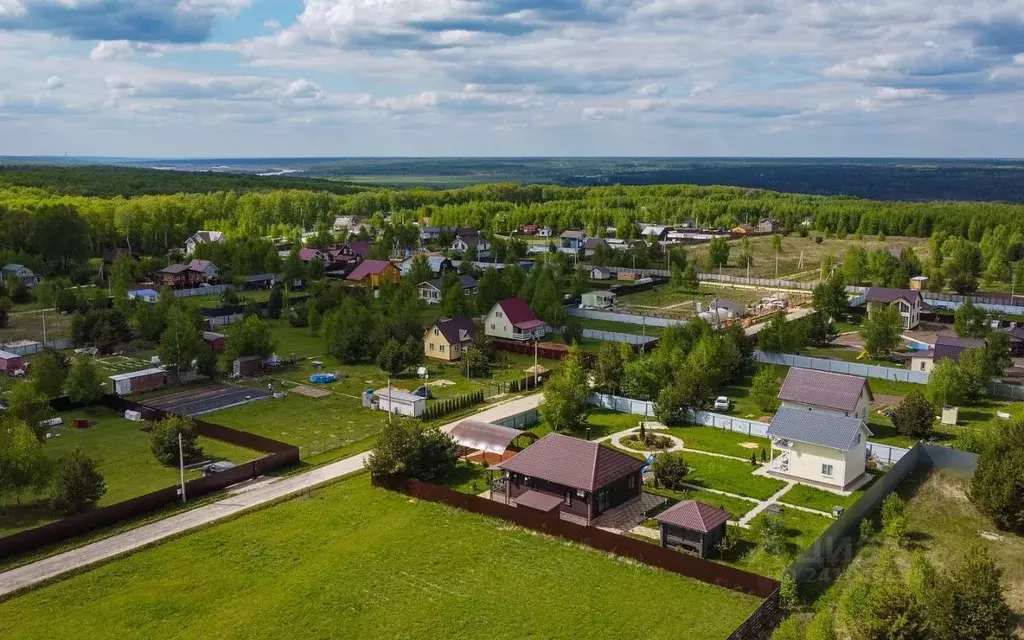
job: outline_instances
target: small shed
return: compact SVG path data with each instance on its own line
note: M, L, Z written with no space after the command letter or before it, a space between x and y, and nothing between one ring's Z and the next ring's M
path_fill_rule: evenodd
M138 371L110 376L112 392L121 395L125 395L159 388L165 386L167 382L167 373L163 369L155 368L150 368Z
M606 267L600 266L596 266L591 268L590 273L590 279L597 280L603 280L610 279L612 275L611 271Z
M159 292L151 288L146 288L144 289L138 289L129 291L127 295L129 300L140 300L147 303L156 303L159 298Z
M226 343L227 339L225 335L221 333L209 331L203 331L202 336L205 343L209 345L214 353L223 353L226 347Z
M683 500L654 517L660 524L661 546L676 546L704 558L725 535L727 522L732 516L728 512L704 503L692 500Z
M535 441L538 437L531 432L475 420L464 420L450 430L449 434L455 442L462 450L459 455L468 456L470 451L479 451L484 461L488 453L497 455L501 459L515 440L521 436Z
M262 358L259 356L244 356L233 361L233 375L240 377L256 376L262 374Z
M602 290L597 290L582 294L581 299L581 304L585 307L597 309L605 309L610 308L616 304L616 294L610 291Z
M7 351L0 350L0 370L9 375L13 374L15 371L19 371L25 369L25 363L21 356Z
M427 399L409 392L391 387L378 389L375 393L378 409L400 415L411 417L419 417L425 412Z

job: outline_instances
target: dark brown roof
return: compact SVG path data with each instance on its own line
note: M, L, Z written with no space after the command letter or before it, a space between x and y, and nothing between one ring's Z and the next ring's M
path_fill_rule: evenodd
M655 519L665 524L703 533L708 533L732 518L731 514L723 510L704 503L692 500L684 500L674 505L656 516Z
M867 387L869 398L872 396L866 379L854 376L793 367L789 372L781 388L778 396L780 400L822 407L839 411L854 411L865 388Z
M517 474L538 478L569 487L592 492L633 473L637 472L644 466L644 462L628 455L596 443L557 433L551 433L511 458L497 465L498 467Z
M936 337L933 352L933 358L935 362L946 359L958 363L964 351L972 349L978 349L984 347L986 344L984 340L978 339L960 338L955 336L941 335Z
M900 300L907 302L908 304L923 303L923 299L921 293L915 290L888 288L878 287L872 287L868 289L865 298L867 302L877 302L887 304Z
M440 320L435 323L436 327L445 338L449 344L460 344L466 339L472 339L475 334L475 327L472 319L467 317L456 317L456 318ZM465 331L465 336L462 335Z
M347 280L354 281L360 281L372 274L383 274L389 265L394 266L388 260L364 260L347 276Z
M553 495L542 493L537 491L529 490L515 498L516 505L519 507L524 507L537 510L544 512L550 512L559 508L562 503L562 498Z

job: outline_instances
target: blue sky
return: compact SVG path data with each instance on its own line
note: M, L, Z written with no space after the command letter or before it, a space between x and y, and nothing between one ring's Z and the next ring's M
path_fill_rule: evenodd
M0 0L0 155L219 156L585 155L872 156L1020 157L1024 148L1024 0L251 0Z

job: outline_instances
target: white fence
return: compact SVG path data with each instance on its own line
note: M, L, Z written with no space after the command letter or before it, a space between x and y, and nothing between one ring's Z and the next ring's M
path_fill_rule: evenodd
M33 355L42 352L45 348L49 348L57 350L67 349L72 346L72 340L69 338L47 341L44 346L43 342L29 341L25 344L12 343L5 345L0 345L0 349L16 355L23 356Z
M640 325L645 325L661 327L666 327L681 324L685 324L685 321L627 314L592 310L581 309L574 307L569 307L567 310L568 315L575 317L586 318L597 320L610 321Z
M769 424L706 411L691 412L690 419L694 424L713 427L750 436L766 437ZM589 394L587 403L606 409L626 413L649 416L654 416L654 403L606 394ZM877 443L867 442L867 452L881 464L888 465L894 464L910 451L906 449Z
M806 282L799 282L781 279L757 278L751 278L721 274L708 273L704 274L698 274L698 279L706 281L757 286L773 289L793 289L807 291L812 291L816 283Z
M622 342L632 345L644 345L649 344L658 340L656 337L616 332L588 329L584 328L582 333L583 337L601 341Z
M185 297L202 296L220 294L229 289L234 288L230 285L223 284L205 287L201 287L190 289L175 289L173 294L177 297Z
M929 377L927 372L915 371L820 358L781 353L771 353L755 350L754 357L756 361L771 364L797 367L822 371L852 375L863 377L921 384L927 384Z

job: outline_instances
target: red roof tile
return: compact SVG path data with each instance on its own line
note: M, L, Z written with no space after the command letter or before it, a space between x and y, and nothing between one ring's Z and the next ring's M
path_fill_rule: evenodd
M497 466L510 472L541 479L573 488L592 492L633 473L639 472L645 462L597 443L553 432Z
M522 328L533 328L542 325L544 322L539 320L525 299L521 298L514 298L501 301L497 303L508 319L513 325Z
M731 519L732 515L725 511L704 503L691 500L684 500L674 505L656 516L655 519L666 524L703 533L707 533Z
M372 274L382 274L391 263L386 260L364 260L347 276L347 280L354 281L360 281Z

